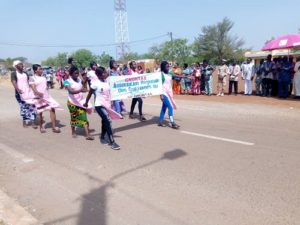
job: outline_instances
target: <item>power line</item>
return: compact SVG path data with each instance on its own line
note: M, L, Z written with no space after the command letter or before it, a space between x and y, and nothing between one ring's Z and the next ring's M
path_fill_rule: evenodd
M50 48L59 48L57 47L66 48L82 48L101 47L105 47L116 46L120 44L118 43L100 44L92 44L74 45L69 45L65 44L59 45L41 44L26 43L8 42L0 42L0 45L4 46L8 46L27 47L31 47ZM154 36L156 37L147 38L139 40L129 42L127 43L132 44L149 41L161 38L169 35L167 34L163 34L165 35Z

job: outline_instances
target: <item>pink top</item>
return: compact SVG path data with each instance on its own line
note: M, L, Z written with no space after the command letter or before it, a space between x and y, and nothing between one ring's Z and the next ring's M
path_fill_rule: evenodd
M20 94L21 99L27 103L28 104L34 104L35 99L34 101L35 96L31 88L29 87L28 78L27 74L23 73L18 73L20 72L16 71L17 78L17 82L18 88L24 93Z
M68 100L73 104L81 108L82 108L86 109L89 114L92 112L92 106L90 102L89 101L88 106L87 108L82 105L85 103L86 99L83 94L82 92L81 92L77 94L73 94L69 93ZM67 86L69 85L70 87L73 91L77 91L82 89L82 83L79 77L77 82L75 81L70 77L69 79L65 80L64 85Z
M50 95L47 88L47 81L45 77L41 76L33 75L35 76L30 77L29 84L34 85L36 86L37 91L43 94L43 97L41 98L37 98L35 99L36 103L36 105L48 104L49 106L49 108L61 108L58 102L53 99Z

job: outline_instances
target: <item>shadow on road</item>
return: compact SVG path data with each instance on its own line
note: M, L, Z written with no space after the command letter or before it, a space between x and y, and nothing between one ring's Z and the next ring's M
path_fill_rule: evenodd
M99 188L92 190L88 193L81 196L80 200L82 201L80 213L75 215L71 215L55 220L44 223L44 225L65 224L69 224L67 220L74 219L74 217L78 217L77 225L107 225L108 214L107 210L107 192L109 188L117 189L117 191L125 195L142 206L147 208L151 211L165 218L170 221L170 224L179 225L183 225L186 223L176 216L172 215L163 209L159 208L155 203L148 202L135 196L127 191L117 187L116 180L129 174L133 173L138 170L142 169L167 160L175 160L187 155L187 153L180 149L176 149L171 151L165 152L161 157L157 159L136 167L127 170L122 172L115 175L105 182L98 178L86 173L83 174L90 180L98 182L101 186ZM81 171L78 172L82 173Z

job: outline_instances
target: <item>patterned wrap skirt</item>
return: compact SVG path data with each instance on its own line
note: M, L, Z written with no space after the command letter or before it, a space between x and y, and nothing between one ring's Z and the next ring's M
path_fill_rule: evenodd
M73 127L78 127L83 128L88 123L87 118L86 109L79 107L73 104L69 101L68 100L67 104L70 114L71 119L70 121L70 125Z
M25 121L34 121L36 119L37 113L35 105L31 104L28 104L23 101L20 96L18 92L16 92L15 96L18 103L20 107L20 114L24 122Z

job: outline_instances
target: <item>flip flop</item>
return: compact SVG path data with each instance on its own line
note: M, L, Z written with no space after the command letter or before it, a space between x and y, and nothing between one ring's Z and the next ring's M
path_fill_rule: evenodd
M85 138L87 139L85 140L94 140L94 137L90 136L89 136Z
M57 128L54 128L52 129L53 133L60 133L61 132L59 128L55 127Z

